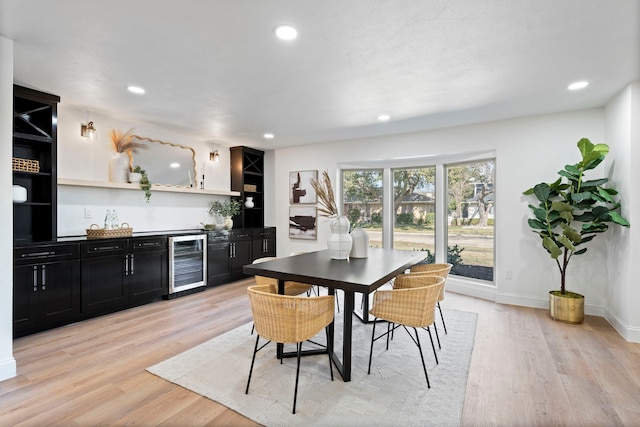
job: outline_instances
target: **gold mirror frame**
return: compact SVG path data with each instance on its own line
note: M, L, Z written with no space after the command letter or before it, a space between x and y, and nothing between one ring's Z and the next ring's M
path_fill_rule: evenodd
M197 173L195 156L196 154L194 149L190 147L160 140L135 135L131 135L131 140L138 140L135 142L148 142L160 144L161 149L153 150L155 144L146 144L149 148L140 150L136 152L131 160L132 167L138 165L147 172L150 182L154 185L173 187L197 187ZM172 148L187 150L186 153L175 152L171 153ZM170 163L178 163L179 167L174 168L169 167ZM187 158L191 161L191 165L183 165L187 162Z

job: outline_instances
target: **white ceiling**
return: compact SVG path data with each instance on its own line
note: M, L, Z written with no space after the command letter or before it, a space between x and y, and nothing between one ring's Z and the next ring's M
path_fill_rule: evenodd
M245 145L264 149L398 133L514 117L602 106L631 81L640 79L640 1L634 0L172 0L0 0L0 35L14 40L14 82L61 96L63 104L136 122L153 122L204 141L218 141L225 145ZM295 41L283 42L273 37L273 28L282 22L296 26L300 35ZM571 81L590 80L590 87L577 93L565 89ZM148 93L140 97L124 90L130 84L142 85ZM383 113L393 116L390 122L380 123L375 118ZM270 142L261 138L265 131L276 134Z

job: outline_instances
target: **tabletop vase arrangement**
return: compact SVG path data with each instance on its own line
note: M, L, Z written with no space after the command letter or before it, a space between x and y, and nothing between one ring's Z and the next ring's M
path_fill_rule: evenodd
M369 235L363 228L359 227L354 227L350 233L353 242L352 247L350 254L350 258L367 258L369 251Z
M349 233L350 225L348 218L339 214L330 178L327 172L324 170L321 181L313 178L309 181L316 193L320 204L318 208L319 215L332 218L330 226L331 233L328 239L327 244L332 259L341 260L345 260L349 259L353 242Z

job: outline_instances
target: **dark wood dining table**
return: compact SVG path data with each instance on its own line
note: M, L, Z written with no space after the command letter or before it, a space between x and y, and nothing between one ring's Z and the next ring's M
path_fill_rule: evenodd
M425 252L392 250L370 248L368 258L351 258L347 260L339 260L331 259L329 251L324 250L285 257L262 263L246 265L242 268L245 274L276 278L278 282L278 293L284 293L284 281L294 281L327 287L331 295L338 289L344 291L342 362L334 351L331 356L345 383L351 380L352 314L353 316L355 293L363 294L363 313L365 322L368 309L368 295L372 292L426 257ZM279 344L277 356L283 357L283 346ZM333 323L330 327L330 340L334 342Z

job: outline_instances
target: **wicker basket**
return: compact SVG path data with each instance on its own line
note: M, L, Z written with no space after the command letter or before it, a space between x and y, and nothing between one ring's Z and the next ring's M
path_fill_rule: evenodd
M249 192L255 192L257 191L257 187L256 185L248 184L244 184L244 191Z
M33 173L37 173L40 171L39 160L32 160L12 157L12 171L20 171Z
M120 228L114 229L107 229L101 228L96 224L92 224L89 229L86 229L87 237L88 239L99 238L127 237L132 235L133 228L129 227L129 223L123 223Z

